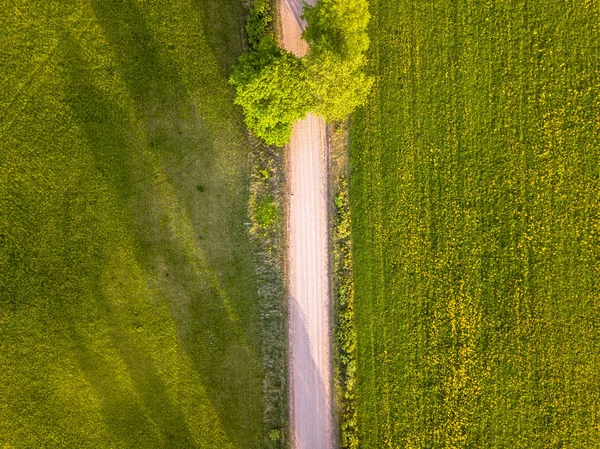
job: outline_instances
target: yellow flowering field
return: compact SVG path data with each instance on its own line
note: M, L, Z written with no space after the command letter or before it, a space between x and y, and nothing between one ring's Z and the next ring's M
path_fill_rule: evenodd
M371 72L377 80L368 105L353 119L351 143L351 189L358 344L358 429L361 448L600 448L600 3L580 0L561 2L551 0L459 2L450 0L371 0Z

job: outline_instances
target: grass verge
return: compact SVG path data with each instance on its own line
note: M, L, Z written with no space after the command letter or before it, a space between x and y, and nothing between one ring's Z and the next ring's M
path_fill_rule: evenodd
M355 301L351 233L351 213L349 199L348 172L348 123L338 123L328 126L328 142L330 154L330 189L333 197L332 250L332 268L334 343L333 351L334 361L334 372L333 376L335 412L340 430L339 441L341 449L353 449L358 448L356 394L356 332L354 310Z
M261 325L264 371L263 394L265 402L265 420L268 432L264 448L281 448L289 446L287 433L288 419L286 350L287 344L285 291L283 267L285 266L285 246L284 227L285 223L283 210L284 168L283 154L280 148L266 146L256 138L252 138L253 149L252 156L253 166L249 205L250 231L254 248L256 273L261 310Z

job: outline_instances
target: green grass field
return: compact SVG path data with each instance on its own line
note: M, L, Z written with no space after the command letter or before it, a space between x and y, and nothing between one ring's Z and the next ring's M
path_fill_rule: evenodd
M244 10L238 0L175 1L93 0L87 2L7 0L0 5L0 448L263 448L267 432L263 418L258 302L251 253L246 231L249 160L241 113L233 107L233 93L227 81L231 67L243 47Z
M600 171L600 3L581 0L561 2L550 0L481 2L371 0L371 70L378 80L368 106L354 118L351 149L353 226L358 342L358 407L361 448L600 448Z

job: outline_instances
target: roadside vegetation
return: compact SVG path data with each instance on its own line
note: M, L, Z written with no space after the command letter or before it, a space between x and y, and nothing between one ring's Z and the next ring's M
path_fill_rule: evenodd
M600 447L600 390L596 387L600 374L600 27L600 3L581 1L482 2L377 0L371 3L372 20L369 72L377 81L366 107L355 114L351 135L351 204L358 361L358 429L361 448L421 447L434 448L583 448Z
M265 415L268 437L262 447L275 449L288 447L288 400L286 357L287 342L285 290L284 284L285 248L283 201L284 183L284 168L283 155L279 148L265 146L258 138L251 138L253 149L251 154L253 167L251 179L249 210L250 222L248 223L254 249L256 274L261 316L260 320L264 375L263 388Z
M334 346L333 344L334 372L333 379L335 412L339 426L339 443L341 449L356 449L359 444L356 399L357 364L356 355L356 330L354 312L355 302L351 234L351 216L348 180L348 127L346 122L331 124L328 129L330 158L330 190L333 197L332 269Z
M273 28L270 3L264 0L257 0L246 26L251 50L241 56L230 80L236 87L236 103L243 107L248 128L268 144L281 146L289 141L293 123L311 112L321 115L328 121L343 119L365 101L372 84L372 79L364 74L365 54L369 44L366 27L370 17L366 0L319 0L314 7L305 5L303 17L309 24L303 36L309 44L308 54L300 58L278 47L275 32Z
M8 0L0 4L0 137L0 446L15 448L265 448L265 441L277 440L280 427L265 421L265 374L262 364L260 298L256 288L262 285L248 235L248 190L252 161L241 115L233 103L234 93L228 82L233 64L245 48L242 5L233 0L139 2L134 0L74 2ZM278 217L265 205L264 225L274 224Z

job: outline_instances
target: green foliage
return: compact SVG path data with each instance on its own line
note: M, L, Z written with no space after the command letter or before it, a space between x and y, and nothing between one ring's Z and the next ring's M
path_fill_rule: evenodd
M309 43L310 52L314 54L332 53L344 61L355 60L362 61L369 46L369 38L367 32L367 28L370 18L367 0L320 0L313 6L304 4L303 17L309 24L303 34L304 39Z
M257 0L248 17L246 27L250 52L241 55L232 75L231 82L236 85L242 85L250 82L253 78L259 74L262 68L269 65L276 60L285 54L277 45L275 33L271 25L273 19L270 12L270 2Z
M333 268L335 292L335 314L336 318L334 347L336 374L334 382L336 389L336 398L340 407L339 425L341 430L340 445L341 449L356 449L359 443L358 434L358 417L356 403L356 383L357 379L356 362L356 347L357 341L354 305L355 301L352 257L351 246L351 215L348 194L348 184L346 178L341 178L339 185L340 190L334 199L336 209L333 234Z
M303 36L310 44L309 54L301 59L278 48L271 27L270 10L259 0L248 18L247 29L251 52L241 56L230 81L236 86L236 104L243 106L247 126L267 143L273 145L282 145L289 140L293 123L310 112L318 113L330 121L344 119L359 106L363 105L373 81L363 73L364 53L370 44L366 32L369 16L366 0L355 0L349 2L325 0L312 7L305 6L305 16L309 24Z
M255 214L256 214L256 220L258 225L263 228L270 228L276 224L279 220L279 209L277 205L272 197L265 197L258 201Z
M380 0L371 3L376 27L371 27L370 71L377 76L376 95L354 116L351 140L351 191L358 361L357 397L361 448L600 448L600 388L600 288L600 3L576 0L566 3L550 0L477 2Z
M364 105L368 94L372 87L373 79L364 73L362 64L355 60L346 60L331 52L321 52L317 53L309 53L305 60L308 82L310 90L315 97L313 112L323 116L328 121L343 120L358 107Z
M280 51L277 56L271 58L271 53L264 53L256 51L241 59L232 76L232 81L236 86L236 96L235 103L244 107L246 125L268 144L280 146L289 141L293 123L307 114L310 110L312 102L311 97L306 90L307 82L302 60L289 53ZM258 70L255 62L259 60L268 62Z
M305 5L303 16L308 24L303 36L309 44L309 51L305 58L310 88L315 98L313 111L329 121L343 120L358 107L364 105L368 94L372 87L373 79L364 73L365 55L369 45L367 27L370 17L367 0L319 0L314 7Z
M251 10L247 20L246 29L249 46L252 50L259 51L267 46L276 46L275 37L275 33L271 25L273 18L271 14L271 5L269 1L263 1L257 0Z
M271 26L272 18L268 2L258 0L251 12L246 26L250 47L250 51L240 57L231 77L230 81L236 88L235 103L243 107L246 125L269 145L281 146L289 140L293 123L304 116L310 111L312 103L310 95L307 91L306 76L302 61L290 53L284 51L277 46L274 32Z
M269 434L269 438L272 442L276 443L280 441L281 439L281 431L277 429L273 429Z

